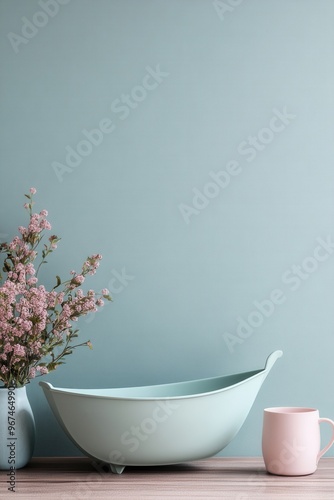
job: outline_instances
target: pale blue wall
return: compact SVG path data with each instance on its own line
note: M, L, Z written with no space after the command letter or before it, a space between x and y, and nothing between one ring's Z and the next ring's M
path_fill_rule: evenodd
M270 352L280 347L285 353L267 380L241 432L223 455L259 455L263 407L278 405L315 405L323 416L334 417L333 383L334 317L334 248L320 250L318 239L334 241L334 101L334 2L330 0L226 0L218 12L211 0L64 0L56 2L5 0L0 1L1 54L1 182L0 186L1 238L11 238L24 221L23 195L32 185L38 189L38 209L48 208L54 232L63 238L44 273L46 282L79 266L88 254L99 252L105 256L101 268L89 285L96 289L108 286L114 290L114 302L90 320L80 322L82 340L92 338L94 350L77 350L64 367L44 379L58 386L105 387L182 380L261 368ZM36 380L28 388L36 419L38 434L35 455L79 454L56 424ZM108 128L76 168L66 164L66 148L85 147L83 129L90 131L100 125ZM236 336L239 319L261 322L234 346L228 345L226 333ZM268 317L252 314L258 303L276 293L281 302L272 306ZM121 109L118 98L133 93L131 104ZM54 162L64 163L67 171L55 175ZM122 284L117 277L124 270L131 279ZM212 172L220 172L221 185L213 184ZM158 68L163 73L155 79L146 75ZM300 279L294 266L304 266ZM25 18L40 27L28 27ZM255 147L248 144L258 135Z

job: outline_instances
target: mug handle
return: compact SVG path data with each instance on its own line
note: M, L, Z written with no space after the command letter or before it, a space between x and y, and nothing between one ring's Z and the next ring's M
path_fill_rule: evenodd
M326 422L330 424L333 428L333 431L332 436L330 442L318 453L317 460L317 464L319 460L322 457L334 443L334 421L330 419L326 418L319 418L319 424L322 422Z

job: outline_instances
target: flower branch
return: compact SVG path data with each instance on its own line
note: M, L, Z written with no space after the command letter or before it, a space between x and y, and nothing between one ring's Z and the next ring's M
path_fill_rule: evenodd
M38 283L38 274L41 266L47 263L46 259L56 248L60 238L55 235L51 235L41 251L41 259L36 269L34 264L38 256L38 247L44 236L45 231L51 230L51 225L47 220L48 213L45 209L38 213L33 212L35 188L31 188L30 193L25 195L29 201L24 206L30 215L28 227L19 226L20 237L16 235L11 243L0 243L0 253L4 254L3 271L5 278L0 274L0 308L0 380L6 387L13 383L18 387L27 384L32 378L46 374L64 363L64 357L72 353L75 348L83 346L92 347L90 340L76 345L72 343L78 336L78 330L73 328L73 322L78 321L79 317L94 312L104 305L104 300L112 301L108 290L104 289L99 293L90 290L86 293L80 288L88 275L95 275L102 257L99 253L89 256L82 266L81 272L71 271L70 277L64 281L56 275L56 285L48 292L44 286Z

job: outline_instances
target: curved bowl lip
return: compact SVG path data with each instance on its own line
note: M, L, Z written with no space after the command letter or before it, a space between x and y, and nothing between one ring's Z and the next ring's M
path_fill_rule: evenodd
M153 401L188 399L202 397L230 390L241 385L265 372L265 369L251 371L239 373L232 376L238 376L245 375L244 379L228 386L210 391L197 393L171 396L150 396L146 395L140 396L124 396L120 393L119 395L111 395L94 393L93 391L103 391L129 389L147 389L172 386L181 386L190 383L196 384L196 383L208 381L212 381L231 377L232 375L205 378L171 383L140 386L135 386L111 388L98 388L84 389L56 387L44 381L38 383L41 387L50 391L62 394L69 394L75 396L82 397L97 398L109 400ZM83 391L90 391L88 392L81 392Z
M261 375L267 375L273 366L276 360L284 354L281 350L276 350L269 355L264 368L256 370L236 373L236 374L196 379L171 383L113 388L97 388L86 389L55 387L49 382L42 381L38 384L46 391L62 394L65 394L80 397L124 401L154 401L173 400L192 399L212 395L233 389ZM141 396L135 395L132 396L119 394L119 395L94 394L94 391L102 392L103 391L115 391L144 389L173 387L204 382L219 380L239 376L243 376L242 380L228 386L210 391L196 393L171 396L151 396L145 395Z

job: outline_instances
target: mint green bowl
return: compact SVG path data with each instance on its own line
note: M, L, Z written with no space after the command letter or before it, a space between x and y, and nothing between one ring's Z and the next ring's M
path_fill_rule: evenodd
M57 388L46 382L40 382L49 404L62 428L69 437L84 454L97 460L109 464L112 471L120 474L126 466L168 465L206 458L216 454L229 444L236 435L243 424L265 379L277 359L282 355L282 351L275 351L268 358L264 369L224 376L168 384L134 387L102 389L75 389Z

